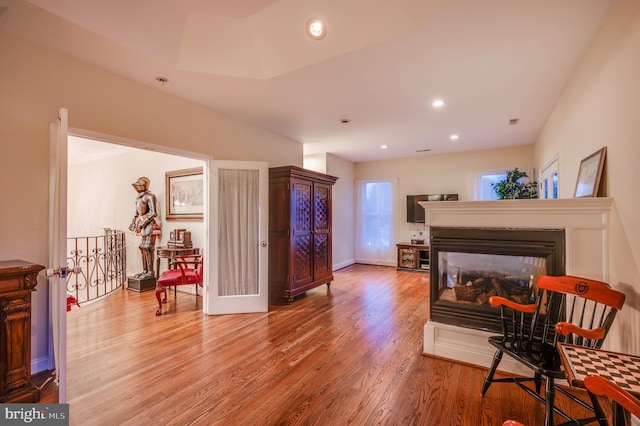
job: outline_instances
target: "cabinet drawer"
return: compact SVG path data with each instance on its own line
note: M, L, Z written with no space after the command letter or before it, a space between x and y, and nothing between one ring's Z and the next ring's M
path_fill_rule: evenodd
M22 277L10 277L0 280L0 293L4 293L8 292L15 291L22 289Z

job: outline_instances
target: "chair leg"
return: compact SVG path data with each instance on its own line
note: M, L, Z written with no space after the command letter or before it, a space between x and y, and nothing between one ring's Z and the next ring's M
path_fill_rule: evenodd
M158 287L157 285L156 289L156 293L155 291L157 302L158 300L158 308L156 312L156 316L162 315L162 305L161 296L160 296L163 291L164 290L165 292L165 299L166 297L166 290L165 290L161 287Z
M486 376L485 377L481 391L481 396L483 397L487 391L493 380L494 375L497 368L502 358L503 354L502 350L497 350L494 355L493 359L492 364Z
M538 394L540 394L541 387L542 381L541 375L539 373L535 373L534 378L535 387L537 395Z
M545 394L545 405L546 409L545 414L545 426L554 426L554 414L555 386L553 377L546 377Z
M607 426L608 424L606 417L601 406L599 402L598 397L590 392L588 394L592 403L593 410L598 422L600 426ZM614 408L612 411L612 425L622 424L626 423L619 423L616 418L618 413L616 413L616 406L619 404L613 404Z

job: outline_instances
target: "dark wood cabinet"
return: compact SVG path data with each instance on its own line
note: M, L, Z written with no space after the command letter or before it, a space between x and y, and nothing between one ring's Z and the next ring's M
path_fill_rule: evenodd
M332 186L337 181L336 177L293 166L270 168L269 179L269 289L271 300L285 300L290 303L294 297L322 284L329 284L333 280L332 267L332 243L331 226L332 204Z
M398 256L397 269L400 270L409 270L419 272L429 272L430 266L429 249L429 245L421 245L406 243L397 243Z
M23 403L38 402L40 398L40 391L31 384L31 292L35 290L37 283L37 274L45 267L18 260L0 261L0 403Z

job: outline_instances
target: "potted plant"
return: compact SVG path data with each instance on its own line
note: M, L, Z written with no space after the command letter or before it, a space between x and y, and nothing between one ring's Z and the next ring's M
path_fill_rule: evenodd
M492 185L499 199L527 199L538 198L537 182L523 182L522 179L528 177L527 173L523 171L520 171L517 167L512 170L507 170L507 175L505 179Z

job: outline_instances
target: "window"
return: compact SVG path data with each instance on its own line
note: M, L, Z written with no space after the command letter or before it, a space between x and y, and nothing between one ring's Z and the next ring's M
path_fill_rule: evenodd
M504 171L500 171L482 172L478 173L478 176L476 184L476 200L497 200L498 197L492 185L500 181L506 179L506 170Z
M493 187L493 185L507 178L507 170L494 171L478 172L475 184L475 200L498 200L498 196ZM535 171L532 169L527 169L517 168L526 173L528 177L521 178L520 182L531 182L535 181ZM544 192L544 184L541 191Z
M540 197L544 199L550 199L548 198L558 199L558 156L556 155L543 169L540 175L541 194Z
M395 254L395 247L393 227L394 221L394 183L390 181L363 181L357 183L357 210L358 214L356 238L356 261L363 263L383 264L388 263L394 264Z

